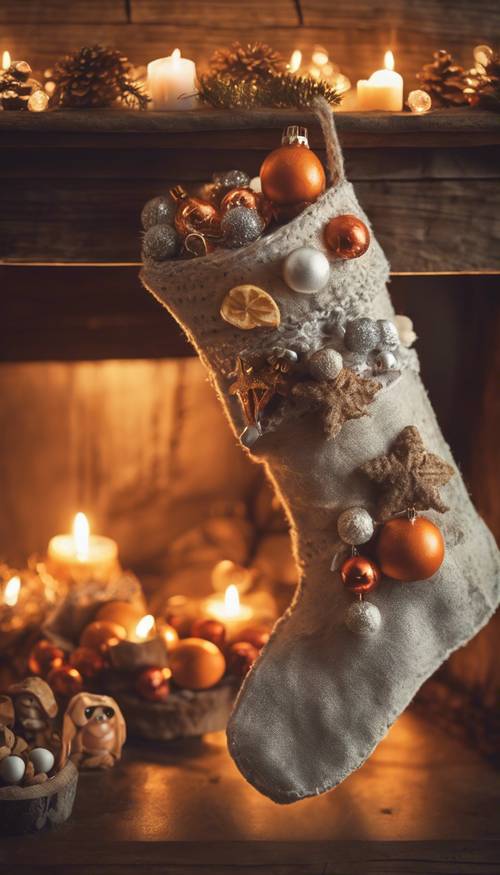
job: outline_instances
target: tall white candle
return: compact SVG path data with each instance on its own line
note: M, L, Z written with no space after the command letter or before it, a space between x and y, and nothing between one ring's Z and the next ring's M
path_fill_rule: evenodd
M181 57L180 49L175 49L171 56L155 60L149 63L147 69L147 86L152 101L151 108L155 110L184 110L192 109L197 105L196 88L196 69L194 61Z
M394 71L394 57L391 51L385 53L384 61L385 69L376 71L371 75L369 80L358 80L357 85L357 109L364 111L374 110L401 111L403 107L403 79L401 75Z

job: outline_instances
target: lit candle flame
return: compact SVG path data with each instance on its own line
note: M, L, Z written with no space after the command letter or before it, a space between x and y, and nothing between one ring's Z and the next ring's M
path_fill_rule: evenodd
M172 53L172 57L171 55L172 61L174 66L178 66L178 62L181 57L181 53L180 49L176 48Z
M3 599L5 605L13 607L17 604L21 587L21 581L20 577L16 575L9 579L5 585Z
M155 624L155 619L153 615L149 614L142 617L138 622L135 629L135 636L137 640L142 641L146 640L149 636Z
M84 513L78 512L75 517L73 525L73 537L76 556L79 561L87 561L89 557L89 540L90 530L88 520Z
M329 56L326 50L322 48L316 48L312 55L312 63L318 67L324 67L329 61Z
M227 618L230 618L238 616L240 609L240 599L238 590L235 584L231 584L226 588L224 599L224 611Z
M293 51L290 60L289 65L288 65L290 73L296 73L299 69L301 65L302 61L302 52L297 49Z
M395 66L394 56L392 51L388 50L384 56L384 68L391 71L394 70Z
M8 70L11 65L11 57L10 53L7 50L3 52L2 62L2 66L3 70Z

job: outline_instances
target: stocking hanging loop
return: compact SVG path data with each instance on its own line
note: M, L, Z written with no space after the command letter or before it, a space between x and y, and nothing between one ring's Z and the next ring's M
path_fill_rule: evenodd
M328 176L331 187L336 187L345 181L345 176L343 155L338 136L335 124L333 111L327 101L324 98L320 97L313 102L313 110L319 121L325 142L327 159Z

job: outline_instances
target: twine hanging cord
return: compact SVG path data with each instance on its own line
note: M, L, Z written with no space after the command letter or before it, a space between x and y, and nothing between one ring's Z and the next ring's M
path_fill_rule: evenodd
M345 173L343 156L334 120L334 114L331 107L324 98L318 97L313 101L312 108L314 113L318 119L320 124L325 142L326 150L328 175L330 184L333 188L345 181Z

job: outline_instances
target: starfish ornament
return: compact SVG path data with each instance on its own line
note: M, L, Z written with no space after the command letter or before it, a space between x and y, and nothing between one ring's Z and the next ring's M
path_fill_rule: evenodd
M448 510L439 493L439 488L447 483L455 472L451 466L438 456L426 450L418 429L413 426L408 426L401 431L393 443L388 453L363 464L360 468L379 488L380 492L377 503L376 518L382 522L399 513L408 509L423 510L433 509L442 513Z
M345 422L351 419L356 419L367 415L367 406L373 402L376 394L381 388L381 384L375 380L362 378L347 368L343 368L335 380L318 382L310 380L298 383L294 386L292 392L296 397L309 400L321 409L325 434L329 438L334 438L340 431Z
M229 387L229 393L237 396L242 408L247 426L259 427L259 420L262 413L275 394L288 395L288 382L285 375L279 370L268 365L259 370L247 365L241 357L237 357L234 375L236 379Z

